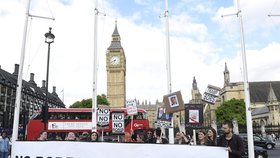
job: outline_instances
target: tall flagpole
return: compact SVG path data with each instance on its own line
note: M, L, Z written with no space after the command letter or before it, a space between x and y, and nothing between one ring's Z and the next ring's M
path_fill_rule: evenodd
M95 7L94 12L95 16L94 14L94 49L93 66L93 86L92 103L92 132L96 132L97 130L96 114L97 110L97 39L98 35L97 31L98 23L98 12L99 14L97 7L97 0L95 0L94 7Z
M29 15L30 3L31 0L28 0L26 7L25 23L23 33L22 45L21 50L21 55L20 59L19 72L17 81L16 100L14 112L13 128L12 139L12 148L11 157L15 158L14 152L15 146L15 142L18 138L18 134L19 118L20 105L21 97L22 85L23 67L25 55L26 37L27 34L28 22Z
M242 53L243 78L244 82L245 103L246 107L246 115L247 133L248 150L248 154L249 158L254 158L254 151L253 136L252 121L252 117L250 109L250 99L249 86L247 70L246 55L245 48L245 44L243 28L242 16L241 13L239 0L237 0L237 10L238 8L237 16L239 17L240 33L240 38Z
M166 43L166 60L167 76L167 87L168 91L167 92L168 94L172 93L171 75L171 70L170 53L170 49L169 32L169 22L168 15L169 15L168 8L168 0L165 0L165 11L164 15L165 19L165 23ZM170 144L174 144L174 121L172 117L171 122L171 127L169 129L169 142Z

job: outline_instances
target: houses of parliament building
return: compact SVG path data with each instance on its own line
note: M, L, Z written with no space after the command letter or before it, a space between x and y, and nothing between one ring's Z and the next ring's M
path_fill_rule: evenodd
M261 81L259 82L249 82L250 103L251 103L250 107L252 116L253 126L257 127L272 126L280 126L280 81ZM224 86L223 86L218 99L215 104L208 106L204 115L204 119L206 124L208 125L212 123L212 121L216 121L215 109L221 105L221 104L234 98L237 99L241 99L245 100L244 90L244 86L243 82L230 82L230 73L228 69L227 64L225 64L224 77ZM260 131L260 128L255 130ZM276 130L275 128L270 130Z
M19 65L15 63L14 72L10 73L4 70L0 66L0 124L1 129L11 129L13 124L14 111L16 96L17 80L19 69ZM42 82L42 86L38 86L34 80L35 74L30 72L30 81L24 81L23 79L22 86L22 90L20 108L20 115L19 124L24 126L35 111L39 110L44 105L45 99L46 83L44 79ZM47 95L47 103L49 107L54 108L61 108L65 107L64 103L61 101L56 92L56 87L54 86L52 92Z

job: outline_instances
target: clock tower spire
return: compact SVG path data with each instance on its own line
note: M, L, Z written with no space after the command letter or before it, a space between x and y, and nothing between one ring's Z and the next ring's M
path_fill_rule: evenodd
M121 45L121 39L118 31L117 24L117 19L115 22L115 27L112 36L112 40L110 45L107 50L106 57L107 82L107 97L110 104L110 107L125 107L126 95L126 59L124 51Z
M225 63L224 77L224 87L229 85L230 81L230 73L227 67L227 63Z

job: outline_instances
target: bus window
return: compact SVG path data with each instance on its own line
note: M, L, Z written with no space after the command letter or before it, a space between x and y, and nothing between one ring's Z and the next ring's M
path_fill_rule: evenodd
M143 119L143 113L142 112L138 112L138 114L134 116L134 119Z
M65 113L58 113L58 119L64 120L65 118Z
M78 117L81 119L91 119L92 118L92 114L90 113L80 113Z
M49 119L51 120L59 118L58 117L56 113L49 113Z
M74 120L76 117L75 113L70 113L70 112L66 114L66 119L71 120L69 119Z
M147 112L141 112L143 116L143 119L148 119L148 117Z
M131 119L131 116L130 115L126 115L124 119Z

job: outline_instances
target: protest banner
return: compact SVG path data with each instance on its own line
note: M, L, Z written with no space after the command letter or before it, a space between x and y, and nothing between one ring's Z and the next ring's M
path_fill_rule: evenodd
M127 100L126 102L127 114L130 115L137 115L137 103L135 99L131 100Z
M98 108L97 115L97 125L98 129L108 129L109 127L110 113L110 109L108 108Z
M185 155L191 158L228 158L228 152L226 148L220 147L198 146L166 144L162 145L157 144L131 143L112 143L100 142L100 143L68 141L17 141L13 144L14 146L14 151L12 151L16 158L88 158L93 157L114 158L118 157L127 158L131 158L132 154L134 158L141 158L174 157L181 157Z
M124 127L125 129L124 122L124 113L112 113L112 133L115 134L120 134L124 133Z
M219 95L221 90L220 88L212 85L208 85L208 86L205 91L202 98L202 101L204 101L210 104L215 104L216 100L216 99Z
M182 98L181 92L179 91L169 94L165 95L163 98L164 105L166 109L166 113L170 114L176 112L184 110L185 106L184 108L184 102Z

